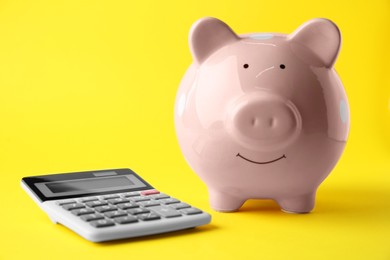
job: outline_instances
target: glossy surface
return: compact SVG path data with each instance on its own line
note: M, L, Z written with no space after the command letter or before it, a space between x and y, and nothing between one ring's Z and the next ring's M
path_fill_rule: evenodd
M347 98L342 84L333 67L341 44L341 37L337 26L327 19L314 19L304 24L290 35L274 34L255 34L238 36L223 22L214 18L202 18L194 24L190 33L190 47L194 61L186 73L178 90L175 111L175 125L180 147L189 164L206 184L208 188L212 208L219 211L237 211L247 199L274 199L284 211L299 213L309 212L313 209L317 187L328 175L337 162L343 151L349 133L349 112Z

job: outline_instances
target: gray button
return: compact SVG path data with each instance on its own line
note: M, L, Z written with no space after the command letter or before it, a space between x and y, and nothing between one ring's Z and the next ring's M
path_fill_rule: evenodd
M134 216L127 216L123 217L119 217L114 219L115 221L116 222L120 224L125 224L138 222L138 218Z
M106 227L113 226L116 224L111 220L102 219L100 220L90 222L91 225L98 228L102 227Z
M85 208L84 204L78 203L75 203L71 204L67 204L63 205L63 208L67 210L71 210L76 209Z
M183 209L179 211L183 213L183 214L190 215L198 214L202 213L202 211L196 208L185 208L187 209Z
M109 218L114 218L118 217L127 216L127 212L125 211L113 211L105 213L105 216Z
M168 198L164 199L160 199L159 201L163 204L168 204L179 203L180 201L174 198Z
M113 194L115 195L107 195L101 197L104 199L110 199L119 198L119 195Z
M169 198L171 197L165 194L161 193L160 194L152 195L148 196L150 197L157 200L162 199Z
M161 204L157 201L149 200L151 201L146 201L138 202L137 204L144 207L151 207L160 205Z
M167 218L176 217L177 217L181 216L181 212L180 214L177 210L164 206L159 206L161 207L153 207L151 210L160 215Z
M135 202L146 201L151 199L151 197L149 196L139 196L135 197L130 197L131 200Z
M97 197L86 197L88 198L83 198L79 200L82 202L87 202L99 200L98 199Z
M108 205L108 203L104 201L90 201L92 202L88 202L85 204L89 207L96 207L106 205Z
M94 213L94 210L93 210L89 208L81 208L83 209L78 209L70 211L75 215L78 216L89 214Z
M113 211L117 210L117 207L116 207L112 205L103 205L105 206L100 206L95 208L96 211L100 213L111 211Z
M72 204L77 202L74 200L61 200L63 201L59 201L58 200L57 205L63 206L62 205L68 204Z
M125 203L130 202L130 200L123 198L116 198L114 199L109 199L108 202L115 205L116 204Z
M116 205L119 206L117 207L124 210L127 209L136 208L140 207L136 204L131 202L127 203L124 203Z
M156 220L161 218L160 216L156 214L151 212L152 213L148 213L142 214L137 215L138 219L140 219L145 221Z
M133 197L140 196L140 193L138 192L129 192L121 194L123 197Z
M82 219L85 221L90 221L95 220L104 219L104 216L99 214L89 214L91 215L87 215L81 216L81 220Z
M181 202L182 203L178 203L169 205L171 207L175 209L177 209L190 208L191 206L185 203Z
M137 208L135 209L131 209L127 210L127 213L134 215L147 213L151 212L149 210L141 208Z

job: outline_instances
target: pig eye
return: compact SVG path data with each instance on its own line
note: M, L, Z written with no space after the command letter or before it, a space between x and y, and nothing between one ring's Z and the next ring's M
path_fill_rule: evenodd
M280 64L280 68L283 69L287 68L286 67L284 64Z
M243 66L246 70L249 66L248 64L244 64Z

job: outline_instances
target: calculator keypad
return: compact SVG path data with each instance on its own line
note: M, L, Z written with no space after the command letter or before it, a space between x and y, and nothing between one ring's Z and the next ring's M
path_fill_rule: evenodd
M157 221L164 218L173 218L182 217L188 215L193 215L202 213L202 211L156 190L145 190L147 191L130 192L93 197L86 197L75 200L68 200L60 201L56 204L64 209L69 211L76 216L89 223L96 228L103 228L118 225L133 224L142 221Z

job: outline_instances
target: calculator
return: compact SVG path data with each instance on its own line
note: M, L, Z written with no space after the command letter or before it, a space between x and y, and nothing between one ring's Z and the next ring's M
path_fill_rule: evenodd
M211 216L203 211L155 189L133 171L129 169L111 169L106 170L79 172L26 177L22 178L21 184L23 188L31 197L48 215L54 223L60 223L90 241L97 242L156 234L190 228L206 224L211 221Z

